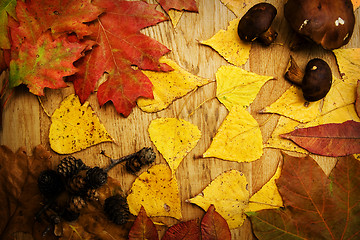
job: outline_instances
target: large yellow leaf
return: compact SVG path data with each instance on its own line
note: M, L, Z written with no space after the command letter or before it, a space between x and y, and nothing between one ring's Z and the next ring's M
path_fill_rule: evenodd
M257 95L261 88L268 80L273 79L273 77L267 76L262 76L242 69L238 67L232 66L221 66L216 73L217 90L216 94L219 101L225 105L225 107L229 110L235 105L240 105L246 109L253 101Z
M263 152L262 135L258 124L256 121L242 106L237 105L232 108L220 127L209 148L203 155L203 157L214 157L230 161L245 162L249 162L257 160L262 156Z
M216 210L227 222L231 230L242 225L246 217L244 213L244 209L248 206L249 197L249 193L247 187L248 183L244 174L236 170L231 170L224 173L217 177L199 194L193 198L186 201L197 205L202 208L206 211L212 203L215 206Z
M241 41L237 33L237 26L240 19L235 19L230 21L227 30L221 30L215 34L212 38L201 42L201 44L207 45L211 47L230 63L239 66L245 64L249 57L251 47L251 43L248 43Z
M142 205L144 207L149 217L159 216L164 217L173 217L177 219L182 219L181 210L181 204L179 196L177 180L167 165L163 164L155 165L139 176L133 183L127 198L129 209L132 214L137 215Z
M280 163L275 173L269 181L257 192L250 198L248 207L245 210L245 212L253 212L262 210L267 209L273 209L278 208L283 206L283 203L282 198L279 192L276 184L276 180L280 177L281 173L281 168Z
M345 82L356 84L359 79L360 81L360 48L353 48L351 49L339 49L333 50L334 53L336 57L340 72Z
M325 98L321 100L307 104L303 96L301 89L297 87L293 86L288 89L279 99L268 107L265 108L264 112L271 113L276 113L283 116L291 118L297 121L305 123L313 120L318 117L327 113L333 110L347 105L355 102L355 84L346 83L334 77L333 84L329 92Z
M141 110L148 112L156 112L164 109L167 107L175 100L182 97L191 91L210 82L210 80L199 77L190 73L183 69L173 61L169 59L163 58L159 61L162 63L165 63L172 67L175 71L165 72L143 71L153 84L153 91L154 99L145 98L141 98L136 101Z
M201 137L201 133L198 127L184 120L175 118L159 118L153 120L150 124L148 129L150 136L152 142L153 142L157 149L163 156L169 165L173 172L176 170L180 163L187 154L194 148Z
M55 110L51 118L52 123L51 123L49 135L49 140L52 150L60 154L70 154L84 149L102 142L112 142L113 140L111 136L107 132L104 126L100 122L100 121L90 106L88 102L85 102L82 106L77 95L72 94L65 98L61 103L59 108Z

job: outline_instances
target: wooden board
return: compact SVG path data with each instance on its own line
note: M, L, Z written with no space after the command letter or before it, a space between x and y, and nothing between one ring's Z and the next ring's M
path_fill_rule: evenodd
M149 114L135 108L129 117L124 118L117 113L110 103L100 108L95 94L90 97L89 101L94 110L116 143L103 143L74 154L90 166L97 165L104 166L108 163L108 159L99 153L102 149L109 155L115 158L135 152L145 146L152 146L147 129L151 120L160 117L178 117L186 120L198 126L202 133L202 137L197 145L184 159L175 173L179 183L182 205L183 220L187 220L202 217L205 211L184 201L199 193L217 176L226 170L235 169L242 171L247 177L251 195L255 192L272 176L281 157L280 151L273 149L265 149L264 154L259 160L251 163L237 163L211 158L205 159L200 157L209 146L218 128L228 113L224 106L215 99L216 83L211 83L177 101L161 112ZM198 0L199 13L184 13L177 27L173 28L170 22L165 22L144 30L143 32L159 41L172 50L167 56L192 73L206 78L215 79L215 73L220 66L229 65L225 60L209 47L201 45L199 41L210 38L221 29L226 29L229 21L236 16L218 0ZM284 71L288 63L290 54L294 56L300 66L304 66L309 59L319 56L329 63L335 75L339 76L334 56L331 52L324 50L317 46L313 46L296 52L290 52L288 46L293 34L283 16L283 5L285 1L269 1L278 8L278 14L274 22L274 27L279 33L276 43L268 47L264 47L254 42L251 52L250 59L242 68L263 75L275 76L276 80L270 81L263 87L254 102L249 109L260 125L263 136L264 142L268 139L278 120L278 115L259 114L259 111L273 102L291 85L283 79ZM3 129L0 135L0 143L8 146L15 152L20 146L25 146L29 153L37 144L43 144L50 150L48 135L51 122L44 109L51 115L63 98L74 92L72 85L69 82L69 87L61 90L46 90L46 97L41 97L42 107L37 97L29 93L25 87L18 87L3 111ZM124 191L128 191L136 176L126 173L123 168L119 167L110 172L110 176L117 178L121 183ZM233 239L255 239L251 231L250 221L246 220L243 226L232 231ZM353 36L346 48L355 47L360 47L360 34L358 21ZM335 159L321 158L317 160L326 173L330 172L335 163ZM157 152L156 163L166 163L161 155ZM54 164L64 157L53 153ZM244 4L243 13L247 11L251 5ZM197 106L211 98L191 115ZM356 17L360 20L360 12L356 11ZM6 72L1 76L6 78Z

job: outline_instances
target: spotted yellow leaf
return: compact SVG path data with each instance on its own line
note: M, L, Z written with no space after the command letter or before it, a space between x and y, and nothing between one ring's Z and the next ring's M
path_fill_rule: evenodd
M267 183L257 192L252 196L250 198L248 207L245 210L245 212L254 212L266 209L271 209L278 208L283 206L283 203L282 198L279 192L276 184L276 180L280 177L281 173L281 168L280 163L275 173Z
M360 81L360 48L352 48L350 49L337 49L332 51L334 52L339 68L340 72L342 75L344 81L349 83L356 84L359 79Z
M199 194L193 198L186 201L197 205L206 211L212 203L215 207L217 212L226 220L228 224L230 229L233 229L241 226L246 218L243 210L247 208L249 199L249 193L247 189L248 183L244 174L239 171L235 170L232 170L225 172L217 177Z
M261 157L263 153L263 147L261 131L257 122L242 106L236 105L231 110L219 128L210 146L203 155L203 157L214 157L230 161L247 162L255 161Z
M229 110L235 105L240 105L246 108L251 104L256 97L261 88L268 80L273 79L273 77L267 76L262 76L242 69L238 67L232 66L221 66L216 73L216 77L217 89L216 95L219 101Z
M82 106L77 95L72 94L65 98L61 103L59 108L55 110L51 118L52 123L51 123L49 135L49 140L52 150L60 154L70 154L84 149L102 142L112 142L113 140L111 136L107 132L103 124L101 124L99 119L94 112L88 102L85 102Z
M347 105L355 102L355 90L356 84L352 84L344 82L334 77L334 81L330 90L326 97L320 100L315 102L311 102L307 104L303 96L301 89L297 87L293 86L288 89L279 99L269 106L265 108L264 112L269 113L276 113L283 116L288 117L294 120L304 123L311 121L318 117L327 113L333 110Z
M358 7L359 9L360 4L360 0L352 0L354 12Z
M195 90L199 87L204 85L210 82L210 80L199 77L188 72L180 67L180 66L170 59L163 58L159 61L162 63L165 63L172 67L175 70L167 72L143 71L153 84L153 91L154 99L144 98L138 99L137 103L141 110L148 112L156 112L164 109L167 107L175 100L182 97L191 91Z
M230 21L227 30L221 30L214 35L214 36L207 40L202 41L200 43L211 47L230 63L239 66L245 64L249 57L251 47L251 43L248 43L241 41L237 33L237 26L240 19L235 19Z
M159 118L153 120L150 124L148 130L151 140L170 166L171 170L174 172L177 168L185 156L194 148L201 137L201 133L198 127L182 119L172 118Z
M153 217L157 216L164 217L172 217L178 219L182 219L181 209L181 205L178 188L177 180L167 165L163 164L155 165L148 169L148 171L142 173L133 183L127 198L129 209L132 214L137 215L142 205L144 207L149 217Z

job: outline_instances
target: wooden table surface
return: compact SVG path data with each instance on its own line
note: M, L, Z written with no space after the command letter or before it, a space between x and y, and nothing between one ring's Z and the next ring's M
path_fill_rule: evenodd
M199 193L217 176L227 170L234 169L242 171L248 179L250 195L255 192L272 176L281 157L280 151L275 149L264 149L264 154L259 160L249 163L240 163L211 158L201 158L228 112L222 104L215 98L216 83L213 82L178 100L161 112L151 114L142 112L139 108L135 108L129 117L125 118L116 113L114 108L110 103L100 108L94 93L89 99L90 104L111 136L115 139L117 143L105 143L94 146L73 155L82 159L86 164L104 166L108 162L107 158L99 154L101 150L105 150L107 154L115 158L132 153L146 146L152 146L147 129L151 120L160 117L178 117L186 120L196 125L202 131L202 136L196 147L186 156L176 172L182 204L183 221L203 216L204 212L200 207L184 202ZM185 13L175 29L168 21L146 29L143 32L159 41L172 50L167 56L192 73L206 78L215 79L215 73L220 66L229 65L217 52L206 46L199 44L199 41L208 39L221 29L226 29L229 21L237 17L218 0L198 0L199 13ZM264 47L257 43L253 43L248 62L241 67L247 70L263 75L274 76L276 80L268 81L249 108L250 112L260 124L264 143L268 139L277 123L278 116L257 113L262 109L275 101L290 85L283 77L284 71L288 63L290 54L294 56L300 66L305 66L306 62L312 58L319 57L328 62L336 76L339 76L334 56L331 51L326 51L316 45L291 53L288 46L293 34L283 16L283 5L286 0L268 1L278 8L278 14L273 24L279 35L275 43L268 47ZM0 135L0 143L8 146L15 152L20 146L25 146L29 153L38 144L44 145L50 150L48 133L51 121L44 111L37 97L29 93L26 87L18 87L4 109L3 118L3 129ZM40 97L44 107L51 115L65 96L75 92L70 82L69 87L61 90L45 90L45 97ZM110 172L110 176L117 178L121 183L124 190L128 191L136 176L129 174L121 168L115 168ZM251 223L247 219L242 227L232 230L233 239L255 239L251 231ZM351 42L343 48L351 48L360 47L360 34L359 27L360 11L356 11L357 22ZM334 159L323 158L318 158L318 162L325 172L329 173L335 163ZM261 1L249 0L244 0L243 14L254 4ZM189 115L197 106L207 99L212 99L195 111L193 115ZM163 157L157 152L156 163L165 163ZM62 156L52 152L54 161L58 161ZM6 72L1 76L6 78Z

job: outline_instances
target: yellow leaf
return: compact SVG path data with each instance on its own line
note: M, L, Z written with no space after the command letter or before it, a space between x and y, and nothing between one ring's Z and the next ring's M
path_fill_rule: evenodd
M245 12L245 8L249 8L259 2L260 1L254 0L220 0L226 7L234 13L237 17L241 17Z
M102 142L112 142L113 140L111 136L107 132L104 126L100 122L100 121L90 106L88 102L85 102L82 106L77 95L72 94L65 98L61 103L59 108L55 110L51 118L52 123L51 123L49 135L49 140L52 150L60 154L70 154L84 149Z
M149 78L153 85L153 89L154 99L142 98L138 99L137 103L140 109L146 112L156 112L164 109L167 107L175 100L182 97L191 91L210 82L210 80L206 79L193 75L182 68L173 61L169 59L163 58L159 61L162 63L165 63L172 67L175 71L166 72L144 71L142 72Z
M187 154L194 148L201 137L201 133L198 127L184 120L175 118L160 118L152 120L150 124L148 129L151 140L154 144L158 150L163 156L169 165L173 172L176 170L180 163Z
M356 84L359 79L360 81L360 48L353 48L351 49L337 49L332 51L334 52L339 68L341 74L342 74L344 81L349 83Z
M216 95L220 102L224 104L229 111L234 105L240 105L246 108L251 104L256 97L261 88L268 80L273 79L273 77L266 76L262 76L242 69L238 67L232 66L221 66L216 73L217 91Z
M360 0L352 0L354 12L360 5Z
M176 27L184 11L174 10L176 9L170 9L167 13L174 28L175 27Z
M251 197L249 201L249 205L245 210L245 212L254 212L266 209L273 209L278 208L283 206L283 203L282 198L279 192L275 181L280 177L281 173L281 168L280 163L275 173L271 179L257 192Z
M268 107L265 108L264 112L271 113L276 113L283 116L291 118L294 120L305 123L310 121L333 110L347 105L355 102L355 89L356 85L352 84L346 83L334 77L334 80L331 88L329 92L325 98L316 102L312 102L307 105L300 88L293 86L288 89L279 99Z
M216 51L230 63L239 66L245 64L249 57L251 47L251 43L248 43L241 41L237 33L237 26L240 19L235 19L230 21L227 30L221 30L215 34L212 38L201 42L201 44L207 45L211 47Z
M291 140L280 137L281 134L284 134L293 131L299 124L299 122L286 117L280 116L280 117L276 126L270 137L264 146L265 147L269 148L273 148L296 152L305 154L309 152L302 148L297 145L292 141Z
M203 155L203 157L214 157L230 161L245 162L250 162L258 159L263 155L262 135L258 124L254 118L241 106L234 106L229 113L221 125L209 148Z
M217 212L226 220L228 224L230 229L233 229L241 226L245 220L246 216L244 213L244 209L248 206L249 197L249 193L247 187L248 183L244 174L236 170L230 170L222 174L214 179L202 192L193 198L186 201L197 205L206 211L212 203L215 207Z
M181 210L181 204L179 196L177 180L168 167L164 164L158 164L160 165L155 165L139 176L133 183L127 198L129 209L132 214L137 215L142 205L144 207L149 217L172 217L178 219L182 219Z

